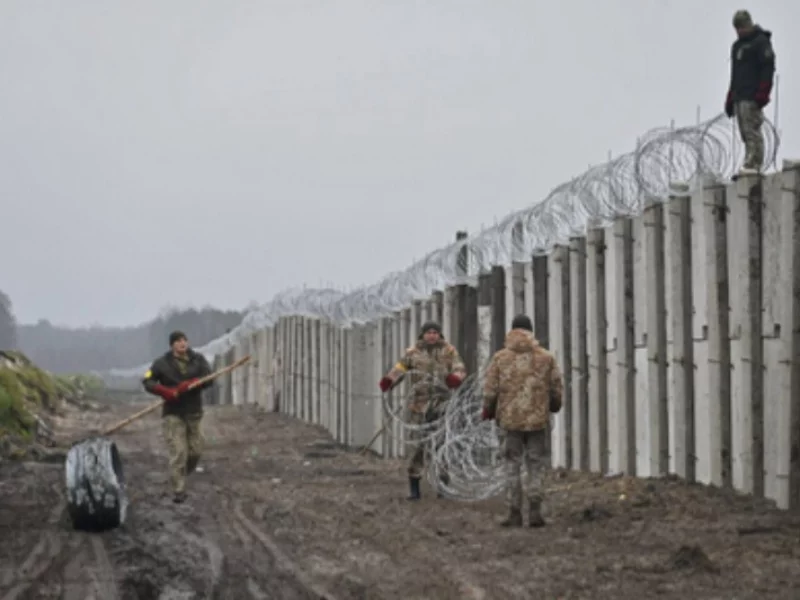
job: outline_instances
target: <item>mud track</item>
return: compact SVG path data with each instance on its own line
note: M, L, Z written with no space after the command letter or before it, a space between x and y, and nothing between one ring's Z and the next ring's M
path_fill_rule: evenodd
M671 480L644 481L555 473L548 479L549 525L544 530L502 530L496 525L503 512L502 498L475 504L436 499L426 487L422 503L408 504L402 464L358 455L337 445L320 429L250 407L209 408L205 422L207 449L201 472L190 478L190 499L183 505L174 505L167 493L166 461L157 417L148 418L116 435L132 496L129 520L123 528L101 534L73 532L65 513L63 463L0 463L0 599L243 599L580 598L787 598L800 596L800 516L775 510L765 503ZM137 405L115 403L109 412L77 415L61 424L66 438L136 411Z

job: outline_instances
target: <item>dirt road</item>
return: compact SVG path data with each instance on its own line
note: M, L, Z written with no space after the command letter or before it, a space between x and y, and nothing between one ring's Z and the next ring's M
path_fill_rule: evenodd
M800 594L800 517L768 508L765 504L673 481L635 481L556 473L548 480L549 524L544 530L503 530L496 525L503 512L502 498L475 504L436 499L427 488L421 503L407 503L403 465L351 453L332 442L324 431L276 414L263 413L252 407L220 407L207 410L204 471L190 478L190 500L175 506L167 495L166 467L158 417L147 418L114 436L121 450L133 501L126 526L100 535L72 532L63 507L63 463L0 463L0 600L29 599L284 599L611 598L790 598ZM108 423L139 408L132 405L115 405L109 412L90 414L62 423L62 435L78 436L98 420Z

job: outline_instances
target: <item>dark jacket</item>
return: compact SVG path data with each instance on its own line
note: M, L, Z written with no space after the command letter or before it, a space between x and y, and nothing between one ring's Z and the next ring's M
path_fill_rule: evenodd
M202 377L211 373L210 365L203 355L188 348L187 353L187 359L184 364L169 351L154 361L145 376L142 383L147 392L154 394L153 387L159 383L168 387L174 387L187 380ZM208 382L204 385L180 395L177 401L164 403L162 415L201 415L203 411L202 404L202 391L213 386L213 382Z
M754 101L759 87L763 84L767 84L767 91L771 90L775 68L775 55L771 42L771 32L763 29L756 25L748 35L738 39L732 44L731 53L731 75L729 88L732 102L745 101Z

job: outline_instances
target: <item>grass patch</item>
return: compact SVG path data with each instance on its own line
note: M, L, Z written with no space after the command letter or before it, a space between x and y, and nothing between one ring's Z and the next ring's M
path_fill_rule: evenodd
M30 437L36 421L25 406L25 394L23 389L12 370L0 368L0 436L4 433L21 436L26 439Z
M24 442L31 441L38 430L38 418L44 417L46 413L52 414L61 412L63 402L71 402L81 406L81 401L88 393L100 394L104 389L103 381L95 376L82 374L62 376L56 376L38 367L22 353L11 351L0 351L0 441L6 437Z

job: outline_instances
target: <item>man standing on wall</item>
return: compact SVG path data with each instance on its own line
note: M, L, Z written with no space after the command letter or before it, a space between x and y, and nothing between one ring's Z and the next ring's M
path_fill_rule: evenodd
M540 345L533 335L533 328L530 318L525 315L517 315L512 322L512 327L505 339L505 347L494 354L488 367L484 384L482 420L496 419L497 425L505 431L504 454L506 473L508 517L500 524L505 527L522 527L522 500L521 467L524 461L528 470L526 495L529 502L529 527L541 527L546 525L541 513L542 501L542 482L548 459L546 439L550 413L561 411L563 388L562 377L554 356Z
M421 499L420 482L424 465L425 446L419 440L431 433L424 430L424 425L435 421L445 414L446 406L450 396L449 390L457 388L466 376L465 364L454 346L445 341L439 325L434 322L427 322L422 327L416 344L409 348L389 373L380 380L379 385L382 392L388 392L408 373L412 387L412 396L408 407L409 413L406 423L419 428L409 432L412 443L407 445L410 451L408 470L410 490L409 500L417 500ZM442 472L439 479L446 484L449 480L448 473Z
M750 175L759 173L764 161L764 139L761 130L764 121L763 108L769 103L775 69L776 58L771 42L771 32L763 29L759 25L755 25L748 11L741 10L736 12L733 18L733 25L739 38L731 46L731 71L730 82L725 104L725 112L728 117L736 116L741 138L745 145L745 160L739 175Z
M203 355L192 350L184 333L176 331L169 335L170 350L154 361L143 380L145 390L164 399L162 412L163 434L168 448L170 476L174 502L181 503L186 499L185 478L197 468L203 445L201 422L203 414L202 392L213 385L211 381L190 389L199 379L211 373L210 365Z

